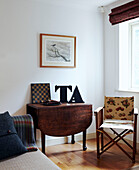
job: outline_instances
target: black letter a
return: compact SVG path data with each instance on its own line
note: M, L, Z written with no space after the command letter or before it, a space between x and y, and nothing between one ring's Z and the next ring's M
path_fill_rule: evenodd
M84 103L84 101L83 101L77 86L76 86L74 90L73 94L69 102L70 103Z

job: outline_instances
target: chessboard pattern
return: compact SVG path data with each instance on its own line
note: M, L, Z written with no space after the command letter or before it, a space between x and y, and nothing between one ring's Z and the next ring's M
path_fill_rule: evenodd
M38 83L34 84L31 84L31 95L32 103L40 103L44 102L48 100L50 100L50 84L48 83Z

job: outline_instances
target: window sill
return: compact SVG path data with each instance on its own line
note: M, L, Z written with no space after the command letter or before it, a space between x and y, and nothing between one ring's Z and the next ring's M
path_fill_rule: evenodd
M119 89L115 91L120 92L124 92L135 93L139 93L139 89L125 89L127 90L123 89Z

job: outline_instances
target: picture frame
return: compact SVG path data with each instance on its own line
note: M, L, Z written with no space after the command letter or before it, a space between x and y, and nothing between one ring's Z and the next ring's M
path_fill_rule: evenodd
M41 32L40 37L40 67L47 67L64 68L75 68L76 66L76 36L57 35L51 34L42 34Z

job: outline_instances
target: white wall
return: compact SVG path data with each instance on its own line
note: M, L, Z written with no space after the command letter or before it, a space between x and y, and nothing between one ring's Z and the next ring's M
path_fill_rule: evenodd
M105 57L105 78L104 76L105 84L105 95L108 96L135 96L135 107L139 108L139 94L138 92L134 93L135 92L130 92L118 91L118 67L119 49L119 25L116 25L112 26L109 21L108 15L111 11L109 10L120 5L129 2L126 0L122 0L122 1L115 3L105 7L104 22L104 41ZM139 141L139 134L138 136L138 143ZM138 127L138 132L139 130L139 125ZM139 118L138 116L138 120L139 122Z
M49 82L51 85L51 93L52 99L59 100L59 91L55 93L54 90L55 85L73 85L73 90L76 84L77 85L84 101L93 104L95 108L103 104L104 89L103 82L103 20L102 15L98 12L96 8L92 8L88 6L80 6L77 2L75 6L69 1L68 2L60 0L59 2L47 0L0 0L0 112L9 111L11 115L26 114L26 104L31 101L30 90L30 83L41 82ZM73 35L77 37L77 68L39 68L39 33L66 35ZM89 133L95 132L94 122L89 130ZM69 91L69 97L72 95Z

